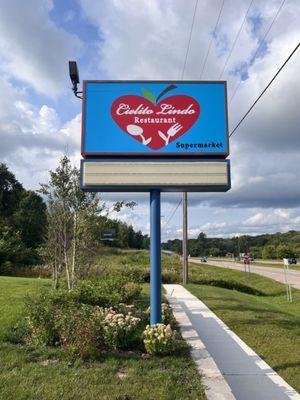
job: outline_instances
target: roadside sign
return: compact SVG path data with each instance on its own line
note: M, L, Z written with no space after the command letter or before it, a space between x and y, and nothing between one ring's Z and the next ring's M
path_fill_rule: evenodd
M86 191L111 192L137 192L150 191L150 323L155 324L161 321L161 191L223 192L230 189L230 161L225 159L229 153L226 81L83 81L82 137L81 152L84 159L81 162L81 188ZM108 231L105 240L113 240Z
M82 157L97 156L199 156L221 156L225 157L229 154L226 82L222 81L205 82L199 81L83 81L82 145Z
M104 241L114 241L116 238L116 229L112 228L111 229L107 229L102 232L101 236L101 240Z

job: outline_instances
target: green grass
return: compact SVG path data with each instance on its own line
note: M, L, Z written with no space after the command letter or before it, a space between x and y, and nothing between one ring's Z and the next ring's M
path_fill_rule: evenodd
M24 303L24 297L28 294L32 293L44 286L50 286L52 282L46 279L24 278L8 277L0 276L0 340L2 340L5 332L7 328L11 327L17 323L21 314Z
M246 277L244 273L239 271L223 269L207 265L190 265L191 282L199 282L187 285L188 289L199 298L211 309L238 335L290 384L300 392L300 290L293 290L294 302L289 304L286 300L285 286L272 280L253 274ZM246 293L248 287L251 291L256 288L260 295ZM225 288L226 282L229 287L235 287L235 290Z
M103 354L100 359L87 362L80 361L71 363L63 356L58 348L35 349L24 346L4 342L5 331L19 320L24 302L24 296L35 291L40 287L50 285L50 280L43 280L23 278L0 277L0 333L0 400L54 400L99 399L104 400L163 399L205 399L199 376L195 366L190 356L188 348L184 347L176 354L165 357L152 357L144 360L139 352L107 353ZM144 286L142 301L146 303L148 298L148 285Z
M145 250L129 250L110 248L101 248L101 254L95 258L95 266L91 269L95 272L104 268L118 268L133 267L142 269L145 268L149 268L150 264L150 258L149 251ZM182 263L179 256L170 256L162 253L162 270L171 269L177 269L182 267Z

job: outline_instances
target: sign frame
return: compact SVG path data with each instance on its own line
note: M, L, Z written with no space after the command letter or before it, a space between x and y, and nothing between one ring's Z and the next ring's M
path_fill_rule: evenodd
M180 192L184 191L191 192L225 192L231 189L230 159L201 159L201 160L193 158L193 159L186 160L175 158L159 158L151 159L147 160L139 158L123 159L125 158L89 158L87 159L81 159L80 172L80 188L85 191L104 192L148 192L154 189L158 189L162 192ZM98 185L84 185L83 178L84 180L84 174L83 172L85 163L98 162L96 161L103 162L107 161L110 162L125 162L132 163L155 162L163 161L171 164L184 161L192 163L195 162L202 163L222 163L227 164L227 185L199 185L193 185L189 184L183 185L173 186L165 184L152 184L143 185L137 184L135 185L131 184L126 186L124 185L118 185L114 184L105 186Z
M83 158L98 157L96 158L107 157L128 157L154 158L158 157L163 158L173 157L180 158L225 158L230 154L229 139L228 107L227 92L227 81L213 81L183 80L185 81L177 80L83 80L82 118L81 127L81 154ZM201 84L199 85L208 84L224 84L224 99L226 124L225 129L227 151L211 153L209 152L204 152L198 153L194 152L170 153L172 152L165 153L161 152L155 153L154 151L150 153L148 152L111 152L113 153L105 152L92 152L84 150L85 136L85 130L86 126L85 122L86 110L86 86L91 83L109 83L113 84L132 83L149 84L147 83L164 84Z

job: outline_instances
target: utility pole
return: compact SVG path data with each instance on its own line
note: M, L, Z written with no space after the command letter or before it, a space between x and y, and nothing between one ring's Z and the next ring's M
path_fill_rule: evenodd
M188 248L187 244L188 238L188 231L187 210L187 192L183 192L183 283L184 285L188 283Z

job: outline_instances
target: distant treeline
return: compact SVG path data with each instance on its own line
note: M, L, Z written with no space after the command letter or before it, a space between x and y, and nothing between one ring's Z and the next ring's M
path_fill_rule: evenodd
M244 235L239 237L227 238L210 238L205 235L205 233L201 232L196 239L188 239L188 251L191 256L212 256L216 257L230 255L237 257L241 253L250 253L252 257L256 258L271 259L280 259L286 257L300 257L300 232L296 231L288 231L290 232L282 233L266 234L255 236ZM163 249L172 251L181 254L182 252L182 240L178 239L174 239L162 244Z
M0 274L6 274L13 273L15 268L43 263L45 252L45 244L49 237L48 221L49 219L49 211L46 204L41 195L33 191L25 189L22 185L9 170L5 164L0 163ZM91 246L95 247L103 245L102 237L103 231L109 228L114 228L116 232L116 239L111 242L105 242L106 245L124 248L134 248L141 249L149 247L149 236L143 235L141 231L135 232L132 226L118 220L112 219L104 212L105 215L95 213L92 220L89 220L91 234L88 239L92 241ZM124 203L120 202L115 207L121 209Z

